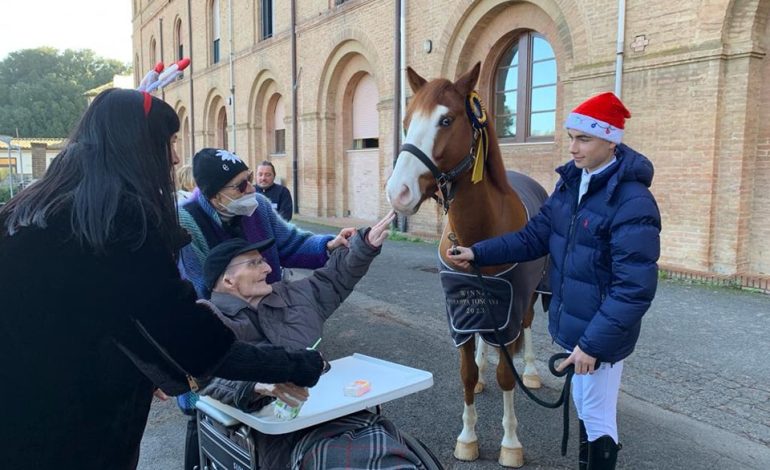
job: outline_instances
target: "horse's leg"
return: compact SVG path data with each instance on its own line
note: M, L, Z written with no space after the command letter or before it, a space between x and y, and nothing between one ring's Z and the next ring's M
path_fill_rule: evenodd
M478 380L478 370L474 358L475 342L472 337L460 347L460 371L464 392L463 428L457 439L454 455L458 460L469 461L476 460L479 455L479 450L477 437L475 431L477 416L474 400L474 388Z
M524 368L522 378L524 385L531 389L539 389L542 385L535 363L535 356L532 337L532 331L531 327L534 317L534 307L538 294L537 292L533 292L528 308L524 314L522 323L524 342Z
M477 394L482 392L485 387L485 380L484 375L487 365L487 357L489 353L489 346L482 340L480 335L475 335L476 346L475 361L478 371L478 379L473 392Z
M503 400L504 410L502 422L504 434L501 444L501 449L499 459L499 464L506 467L513 467L518 468L522 466L524 462L522 446L517 436L516 431L518 424L514 409L514 393L515 381L513 374L504 357L502 348L500 348L499 362L496 370L498 383L503 391ZM511 343L507 348L512 357L515 350L515 343Z

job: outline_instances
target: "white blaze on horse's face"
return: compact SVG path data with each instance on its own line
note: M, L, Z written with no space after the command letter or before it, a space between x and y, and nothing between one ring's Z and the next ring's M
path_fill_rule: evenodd
M430 170L415 156L407 152L400 152L395 167L386 187L388 200L396 211L405 215L411 215L416 212L423 197L419 182L420 176L426 173L430 175ZM450 111L446 106L438 105L430 114L415 112L412 117L404 143L408 143L414 145L431 158L434 164L433 151L434 144L437 133L440 128L438 124L441 117Z

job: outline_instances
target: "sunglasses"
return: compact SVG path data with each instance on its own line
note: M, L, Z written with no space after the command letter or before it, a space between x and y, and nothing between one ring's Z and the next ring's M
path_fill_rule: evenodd
M237 184L231 185L226 185L221 188L233 188L237 189L241 193L245 193L248 185L253 183L253 171L250 171L246 179L243 180Z

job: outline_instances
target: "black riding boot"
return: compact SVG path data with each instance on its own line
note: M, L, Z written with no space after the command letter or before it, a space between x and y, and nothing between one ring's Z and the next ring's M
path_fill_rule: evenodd
M589 443L586 428L583 420L579 420L579 470L587 470L588 462Z
M588 443L588 463L587 470L614 470L616 465L617 455L620 445L615 443L610 435L604 435L596 440Z

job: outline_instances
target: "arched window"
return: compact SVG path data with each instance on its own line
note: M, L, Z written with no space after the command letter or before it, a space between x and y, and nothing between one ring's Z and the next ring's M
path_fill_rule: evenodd
M151 37L149 45L149 51L150 67L148 68L153 68L157 62L157 54L156 52L157 48L156 41L154 37Z
M184 56L184 48L182 40L182 21L178 18L175 23L174 30L174 48L176 55L177 60L181 60Z
M515 142L548 141L553 140L555 129L557 69L555 55L551 46L545 38L534 32L527 32L515 38L509 48L503 53L497 66L494 86L495 96L494 102L495 126L499 138Z
M212 65L218 63L220 59L220 7L219 0L212 0L210 12L211 24Z
M216 137L217 147L223 149L228 149L228 123L226 109L223 105L220 109L217 116L217 133Z
M362 77L357 85L353 96L352 117L352 127L353 149L377 148L379 135L379 121L377 108L377 104L379 100L378 90L375 81L371 75L367 74Z
M285 99L280 95L275 102L275 105L272 116L272 126L273 130L272 141L272 154L286 154L285 137L286 132L285 119Z

